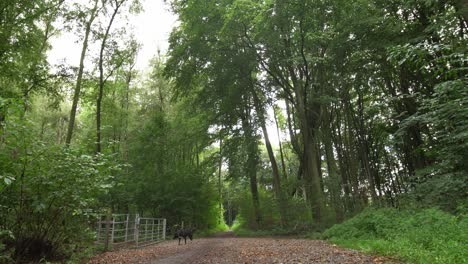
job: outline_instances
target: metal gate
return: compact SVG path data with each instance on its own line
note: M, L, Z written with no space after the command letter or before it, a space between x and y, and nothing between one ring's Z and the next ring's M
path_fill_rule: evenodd
M133 216L129 214L113 214L110 216L102 215L98 215L97 219L96 234L96 242L99 244L104 244L106 249L113 249L121 247L137 247L144 246L164 241L166 237L166 219L162 218L145 218L141 217L137 214Z

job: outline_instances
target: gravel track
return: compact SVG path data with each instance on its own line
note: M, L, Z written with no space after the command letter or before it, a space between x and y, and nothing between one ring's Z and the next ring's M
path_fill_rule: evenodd
M312 240L288 238L277 238L273 237L259 238L240 238L230 236L228 232L214 237L197 239L179 246L177 240L169 241L139 249L129 249L112 252L103 253L92 258L88 263L97 264L111 263L120 264L128 263L145 264L167 264L190 263L196 264L207 263L225 264L238 263L344 263L399 263L385 257L369 256L353 250L340 248L319 240Z

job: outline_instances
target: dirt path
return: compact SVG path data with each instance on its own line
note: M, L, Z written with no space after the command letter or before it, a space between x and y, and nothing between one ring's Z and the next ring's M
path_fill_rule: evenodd
M117 263L166 264L189 263L197 264L204 263L218 263L222 264L227 263L273 263L396 263L382 257L368 256L350 249L344 249L325 243L324 241L286 238L240 238L225 236L197 239L184 245L179 246L177 241L169 241L139 249L132 249L106 253L96 256L89 262L93 264L102 263Z

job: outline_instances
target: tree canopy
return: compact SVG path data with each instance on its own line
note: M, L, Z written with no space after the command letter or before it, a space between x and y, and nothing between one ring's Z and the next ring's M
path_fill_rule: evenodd
M170 34L168 53L155 55L145 72L135 68L141 45L125 22L128 14L141 12L144 4L139 1L115 0L93 0L88 3L57 0L10 0L0 3L0 261L63 260L88 247L93 238L92 215L109 210L115 213L128 213L167 218L170 227L183 222L200 230L219 230L233 224L252 229L281 229L291 233L322 231L357 214L367 207L422 208L436 207L449 213L466 213L466 194L468 179L468 97L467 60L468 4L461 0L426 1L410 0L307 0L174 0L167 2L179 21ZM67 64L51 65L47 59L53 36L71 31L79 36L79 61L78 68ZM337 227L325 233L334 235L341 230Z

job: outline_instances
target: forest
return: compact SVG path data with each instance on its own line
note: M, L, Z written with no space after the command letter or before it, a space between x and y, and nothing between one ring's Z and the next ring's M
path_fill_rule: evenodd
M99 251L94 245L95 235L91 215L98 213L130 213L167 219L168 229L183 222L196 229L199 236L232 229L238 237L286 236L325 240L341 246L392 257L406 263L467 263L468 229L468 1L457 0L168 0L164 3L178 19L170 34L167 51L157 51L144 71L135 67L142 45L126 21L129 15L144 12L145 0L5 0L0 2L0 263L23 263L38 262L77 263ZM47 59L55 38L66 33L77 35L79 50L69 49L80 58L78 67L67 63L53 64Z

